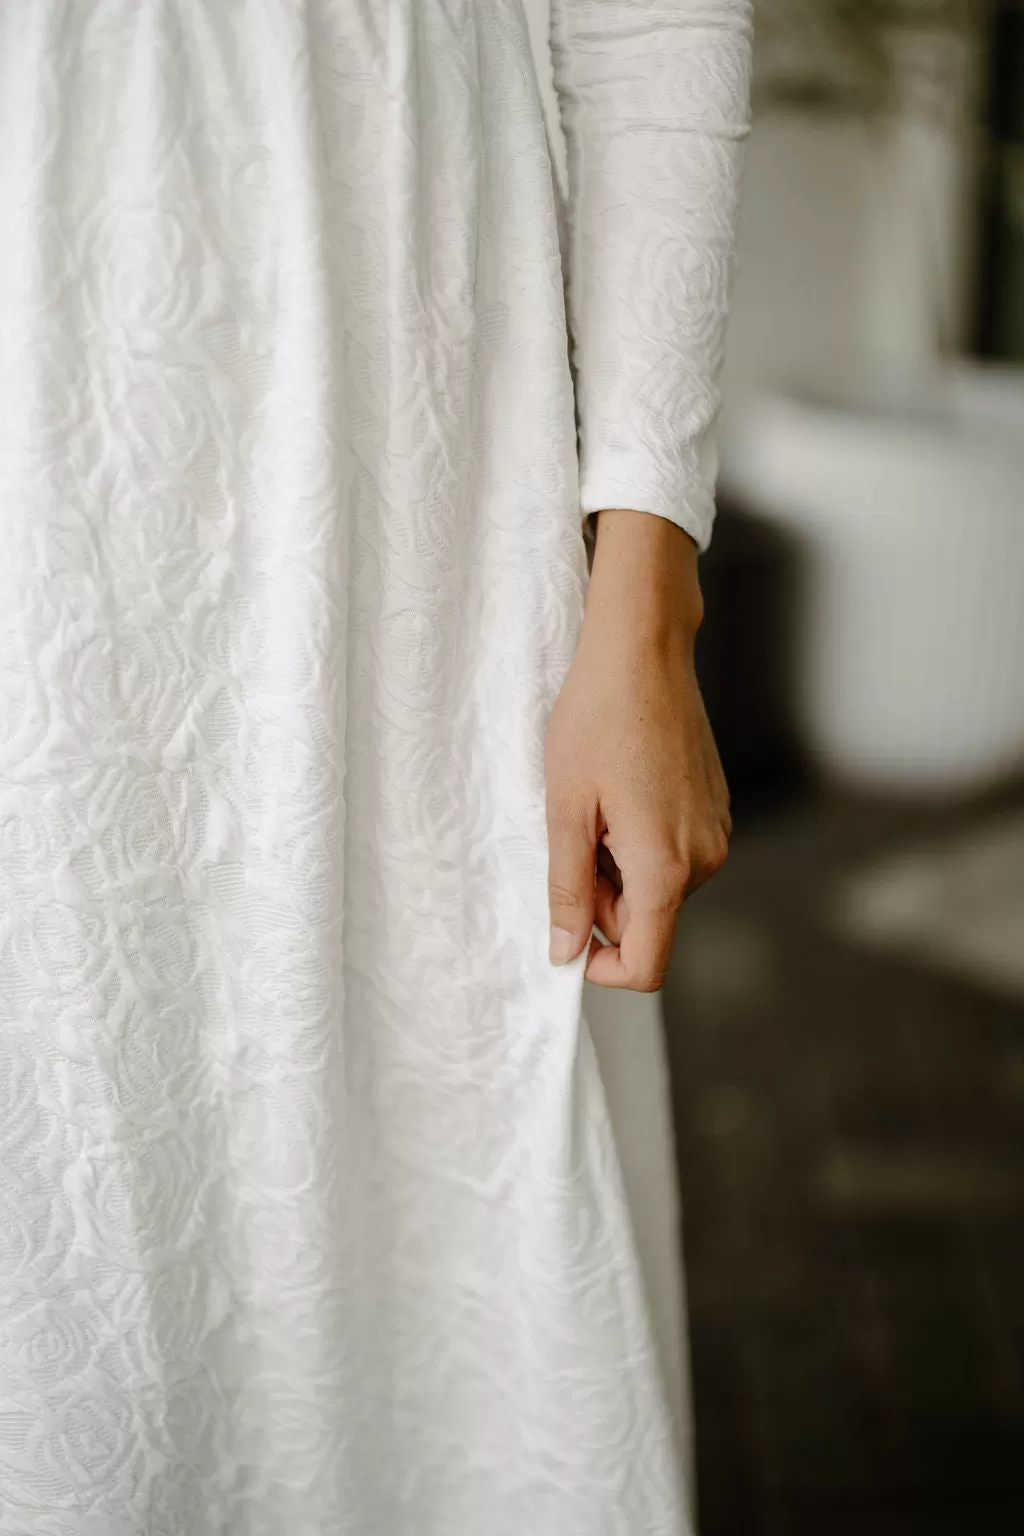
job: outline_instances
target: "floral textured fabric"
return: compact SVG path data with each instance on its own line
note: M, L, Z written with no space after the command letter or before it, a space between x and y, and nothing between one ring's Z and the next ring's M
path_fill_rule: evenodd
M0 18L0 688L0 1534L37 1536L678 1536L686 1505L600 1082L580 1008L582 961L559 971L547 961L543 728L577 640L587 573L579 510L623 503L680 521L703 544L710 533L713 423L748 63L747 0L560 0L551 39L571 158L565 248L521 0L5 0ZM567 274L576 379L567 354L563 272Z

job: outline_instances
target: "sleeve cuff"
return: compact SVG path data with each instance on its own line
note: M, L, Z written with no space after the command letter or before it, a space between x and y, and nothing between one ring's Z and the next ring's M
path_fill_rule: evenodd
M687 532L703 554L710 544L715 514L714 488L702 475L686 485L667 482L664 477L652 473L650 462L632 463L626 456L616 455L614 461L591 466L582 473L580 485L580 504L583 517L606 509L617 508L647 512L669 520Z

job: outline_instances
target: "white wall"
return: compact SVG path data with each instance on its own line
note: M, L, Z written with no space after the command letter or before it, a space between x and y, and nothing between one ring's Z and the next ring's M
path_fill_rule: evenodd
M765 383L782 382L829 395L895 393L931 371L945 345L961 346L968 323L969 241L967 237L970 163L964 144L955 136L917 120L875 124L778 112L758 119L748 144L726 379L730 397Z
M727 407L723 423L723 470L728 479L731 436L749 394L778 385L825 397L880 404L915 395L948 355L960 353L970 338L974 242L973 176L976 156L971 116L978 71L977 49L949 42L932 62L918 57L916 75L943 81L942 101L909 87L900 113L873 121L775 109L757 116L747 149L738 246L738 259L724 383Z

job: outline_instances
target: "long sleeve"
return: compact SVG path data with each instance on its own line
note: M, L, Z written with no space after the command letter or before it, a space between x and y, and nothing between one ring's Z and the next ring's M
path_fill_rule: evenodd
M568 155L567 290L580 436L581 502L584 513L622 506L659 514L686 528L703 550L711 538L717 465L714 430L731 274L741 146L747 132L751 43L751 0L552 0L551 42L555 81Z

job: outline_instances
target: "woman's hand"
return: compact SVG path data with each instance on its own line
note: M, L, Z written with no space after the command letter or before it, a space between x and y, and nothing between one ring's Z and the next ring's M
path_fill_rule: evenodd
M679 909L686 895L717 871L725 860L731 827L728 791L694 672L693 645L702 615L695 546L687 534L664 518L644 512L611 510L598 514L597 540L581 640L547 730L546 759L551 959L559 965L576 958L589 943L586 977L597 984L643 991L658 990L667 972ZM595 923L610 943L591 935Z

